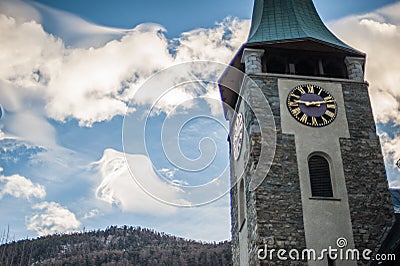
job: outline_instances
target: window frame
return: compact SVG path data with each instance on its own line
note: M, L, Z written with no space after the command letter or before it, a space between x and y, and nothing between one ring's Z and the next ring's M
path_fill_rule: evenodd
M309 184L311 198L316 199L322 199L322 200L326 199L330 200L331 199L335 199L335 188L334 175L333 171L332 162L330 158L327 154L320 152L313 152L308 156L307 161L307 165ZM331 195L328 196L324 195L315 195L315 190L313 190L313 180L311 175L310 162L311 159L317 156L322 158L326 161L328 168L329 177L330 185Z

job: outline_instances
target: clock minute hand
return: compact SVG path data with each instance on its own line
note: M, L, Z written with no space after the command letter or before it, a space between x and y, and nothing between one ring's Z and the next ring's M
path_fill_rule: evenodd
M329 103L336 102L335 100L328 100L318 101L314 101L308 102L310 101L297 100L296 103L301 103L306 105L307 106L316 106L320 107L322 105L320 104L325 104Z
M316 102L312 101L310 102L308 101L299 100L295 101L297 103L301 103L306 105L307 106L312 106L314 105L319 106L323 103L325 102Z
M333 100L326 100L311 102L313 105L321 106L319 105L323 104L332 103L336 102L336 101L332 99Z

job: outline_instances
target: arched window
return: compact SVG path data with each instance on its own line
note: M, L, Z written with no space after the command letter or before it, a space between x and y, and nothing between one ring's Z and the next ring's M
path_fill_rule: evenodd
M315 197L333 197L332 185L331 181L330 168L328 161L323 157L319 155L314 155L310 157L308 162L310 177L312 196Z

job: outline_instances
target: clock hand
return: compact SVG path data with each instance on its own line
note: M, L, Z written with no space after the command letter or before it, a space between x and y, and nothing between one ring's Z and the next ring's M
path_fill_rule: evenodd
M297 103L301 103L306 105L307 106L316 106L320 107L322 105L320 104L325 104L329 103L336 102L335 100L331 100L315 101L310 101L312 102L307 101L299 100L294 101Z
M301 100L297 100L294 102L299 103L301 103L306 105L307 106L308 106L314 102L305 101Z
M322 104L333 103L337 101L333 100L322 100L324 101L319 101L311 102L313 106L314 105L320 106Z
M301 103L307 105L305 106L310 106L315 105L319 106L323 103L325 102L318 102L310 101L312 102L307 101L299 100L294 101L297 103Z

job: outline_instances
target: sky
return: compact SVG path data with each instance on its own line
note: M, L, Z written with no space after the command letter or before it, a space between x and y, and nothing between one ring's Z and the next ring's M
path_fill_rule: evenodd
M10 229L10 239L21 239L57 233L99 229L112 225L129 225L146 227L187 238L206 241L218 241L230 238L229 175L227 128L215 81L248 35L253 4L251 0L189 1L76 1L40 1L0 0L0 122L0 232ZM370 84L370 97L383 150L390 187L400 188L400 172L395 166L396 159L400 158L400 67L400 3L395 1L331 1L315 0L316 7L329 28L345 42L367 54L366 77Z

